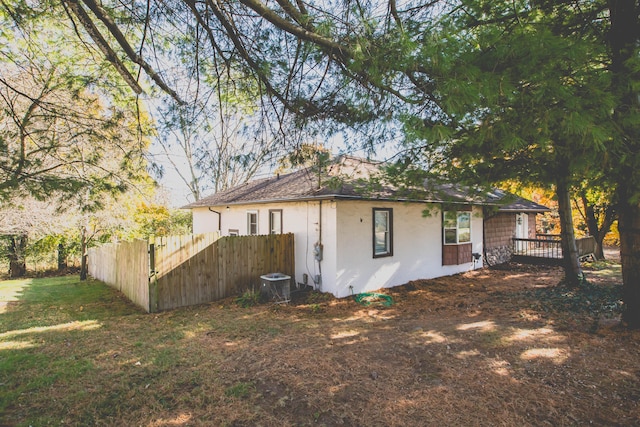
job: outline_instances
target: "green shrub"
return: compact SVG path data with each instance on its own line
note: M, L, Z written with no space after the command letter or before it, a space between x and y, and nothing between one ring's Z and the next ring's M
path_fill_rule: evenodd
M260 302L260 293L252 289L248 289L243 292L243 294L236 298L235 303L242 307L246 308L258 305Z

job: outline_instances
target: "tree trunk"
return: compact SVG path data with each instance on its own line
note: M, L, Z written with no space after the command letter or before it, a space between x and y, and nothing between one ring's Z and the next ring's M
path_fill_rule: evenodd
M571 210L571 199L568 185L565 179L559 178L556 184L556 189L558 200L558 206L561 229L561 242L563 257L563 266L565 275L564 280L567 286L572 287L578 286L581 282L583 275L578 258L578 252L576 243Z
M9 252L8 256L9 260L9 278L18 278L26 276L26 268L25 251L27 243L27 234L22 234L10 238Z
M616 217L615 211L611 205L607 206L604 213L604 218L602 218L602 224L599 226L598 216L596 218L594 206L590 204L585 195L582 193L581 198L584 210L585 221L590 235L593 236L596 242L596 251L595 255L597 259L605 259L603 244L604 239L606 235L610 230L613 223Z
M22 260L16 260L10 259L9 266L9 278L20 278L26 276L26 263Z
M86 280L88 275L87 250L86 233L86 229L84 226L81 231L81 261L80 280Z
M622 266L623 286L623 300L624 304L623 321L631 328L635 329L640 328L640 203L629 203L625 201L620 203L618 224L620 235L620 250Z
M58 271L62 271L66 269L67 267L67 256L66 249L62 243L58 243Z
M609 34L609 40L612 56L611 68L612 76L612 90L618 97L617 105L614 112L614 120L620 131L615 140L617 155L612 173L616 177L618 205L618 223L620 235L623 282L623 300L624 306L623 319L630 328L640 328L640 202L640 126L639 122L640 110L640 75L635 67L638 53L638 44L640 40L640 7L635 0L610 0L608 3L611 26Z

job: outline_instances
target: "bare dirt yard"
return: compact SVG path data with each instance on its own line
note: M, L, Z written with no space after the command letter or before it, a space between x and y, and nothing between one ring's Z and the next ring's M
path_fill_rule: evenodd
M44 336L26 333L11 338L31 339L37 345L19 350L38 352L49 367L41 372L34 366L0 379L2 386L12 388L0 425L272 426L496 426L572 426L587 425L620 426L640 425L640 332L626 330L619 324L620 265L600 262L585 267L589 283L575 291L556 286L562 277L560 268L511 264L498 269L486 269L445 278L412 282L400 287L381 291L394 299L388 308L374 300L366 307L350 298L337 300L318 293L297 296L290 305L263 304L245 309L232 300L156 314L143 314L130 307L114 315L86 315L97 307L85 302L79 322L95 321L91 328ZM21 390L19 384L64 366L66 374ZM103 297L94 304L127 305L120 297ZM70 366L81 365L81 374L69 373ZM9 303L9 311L21 309L19 303ZM0 348L0 357L8 351L6 345ZM64 308L70 313L82 309Z

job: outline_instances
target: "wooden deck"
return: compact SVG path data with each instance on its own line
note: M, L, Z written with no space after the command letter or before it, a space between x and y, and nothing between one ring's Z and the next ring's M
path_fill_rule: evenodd
M525 239L513 238L513 261L525 263L558 265L562 263L563 255L560 239L554 237L547 238ZM592 236L576 239L578 255L581 260L585 259L590 256L593 257L595 252L595 240Z

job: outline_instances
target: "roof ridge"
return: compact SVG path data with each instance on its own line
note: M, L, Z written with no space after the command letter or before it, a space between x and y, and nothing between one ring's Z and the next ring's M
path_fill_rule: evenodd
M229 204L247 204L292 201L315 200L326 198L343 198L365 200L413 201L417 202L471 204L490 206L498 206L499 210L540 212L548 210L546 207L518 196L511 198L506 197L507 193L503 190L494 188L490 191L474 191L473 186L466 186L459 183L437 183L429 187L427 180L413 192L404 193L397 188L388 185L358 186L361 182L373 178L385 163L343 154L336 157L320 172L317 164L306 165L297 170L250 181L214 194L182 207L186 209Z

